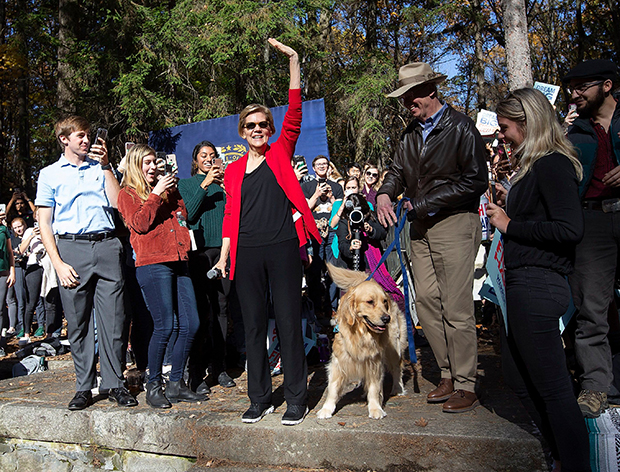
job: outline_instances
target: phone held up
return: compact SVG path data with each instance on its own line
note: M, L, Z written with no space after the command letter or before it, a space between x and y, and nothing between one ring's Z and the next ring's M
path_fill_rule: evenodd
M98 128L94 138L90 145L91 149L94 144L100 145L99 139L101 139L106 142L108 135L108 130L104 128Z
M174 154L166 154L165 159L165 173L168 174L172 174L176 173L178 169L176 155Z

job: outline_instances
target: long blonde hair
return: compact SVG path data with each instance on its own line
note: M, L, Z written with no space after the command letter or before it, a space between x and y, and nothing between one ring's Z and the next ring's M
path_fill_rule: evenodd
M563 129L556 118L552 105L543 93L533 88L523 88L514 91L497 104L496 111L497 115L516 122L523 133L525 139L513 152L518 161L520 169L513 181L517 181L529 172L537 160L553 152L557 152L566 156L574 167L578 180L582 179L583 173L582 166L578 159L576 150L566 137Z
M144 158L150 155L157 156L156 151L148 145L142 144L137 144L131 148L127 154L127 163L121 184L121 188L130 188L134 190L143 201L147 200L151 192L152 188L146 180L143 173L142 168Z

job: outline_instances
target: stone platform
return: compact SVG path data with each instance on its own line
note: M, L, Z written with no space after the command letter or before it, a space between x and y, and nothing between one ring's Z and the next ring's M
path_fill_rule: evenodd
M48 372L0 381L0 470L4 472L106 470L163 472L168 471L277 471L286 470L307 471L324 470L361 471L546 471L547 467L539 440L532 433L532 426L517 400L502 383L498 357L491 346L481 346L479 365L481 406L474 411L455 415L442 413L440 405L427 404L424 397L440 380L429 348L418 349L420 362L406 371L406 396L386 398L387 417L381 420L369 420L361 389L353 390L340 401L334 417L328 420L317 420L316 415L326 390L326 376L322 366L310 367L310 414L302 424L294 427L281 426L280 420L286 406L282 399L281 376L274 378L276 412L256 424L242 424L239 418L250 404L246 394L246 375L240 371L232 371L238 386L227 390L216 385L209 400L200 404L178 404L167 410L156 411L146 405L143 392L138 395L139 407L122 409L102 396L95 398L95 404L84 411L71 412L65 407L74 394L74 376L71 360L51 361ZM390 387L391 380L386 380L386 392Z

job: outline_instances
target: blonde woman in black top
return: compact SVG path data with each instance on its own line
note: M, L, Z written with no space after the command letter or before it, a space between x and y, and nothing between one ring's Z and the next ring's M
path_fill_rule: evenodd
M502 360L505 379L515 391L550 445L556 464L554 470L571 471L589 471L589 447L586 427L575 397L566 364L559 328L559 319L567 310L571 296L566 276L572 269L576 245L582 238L584 226L582 210L578 194L578 184L583 172L574 150L567 140L550 103L542 93L533 89L521 89L513 92L496 106L500 130L499 137L511 145L520 167L507 198L506 211L491 203L488 212L491 222L504 234L504 253L506 270L507 332L502 330Z

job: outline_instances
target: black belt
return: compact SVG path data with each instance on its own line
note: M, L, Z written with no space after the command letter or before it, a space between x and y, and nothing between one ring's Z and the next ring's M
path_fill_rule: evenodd
M593 210L602 211L606 213L613 213L620 212L620 198L608 198L610 199L596 200L583 200L583 208L587 210Z
M58 234L58 239L74 240L72 241L78 240L91 241L101 241L105 239L111 238L115 236L115 231L107 231L105 232L94 233L76 234Z
M600 200L584 200L582 205L584 209L589 210L597 210L602 211L602 201Z

